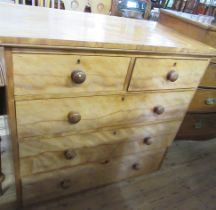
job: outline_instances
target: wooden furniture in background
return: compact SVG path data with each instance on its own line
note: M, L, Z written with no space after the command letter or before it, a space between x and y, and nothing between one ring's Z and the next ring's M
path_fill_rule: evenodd
M13 148L16 178L17 199L19 204L25 205L78 192L124 179L130 177L152 172L159 169L168 148L174 138L191 100L197 88L198 82L204 73L211 57L216 55L216 50L208 46L179 34L155 22L143 21L92 14L61 11L35 7L11 6L1 4L0 9L0 27L5 30L0 30L0 42L4 53L2 57L6 65L9 126L13 143ZM193 67L193 77L185 69L189 65ZM140 82L138 75L147 83ZM189 84L187 78L192 78Z
M65 6L64 1L60 0L15 0L16 5L17 4L26 5L36 6L45 7L52 8L61 9L65 9Z
M76 11L84 12L84 10L85 8L89 1L89 7L90 5L91 11L92 13L105 14L107 15L110 14L112 4L112 0L67 0L63 1L65 2L66 9Z
M106 15L110 14L112 4L112 0L68 0L16 0L15 3L18 4L35 6L46 7L50 8L63 9L75 11L84 12L87 5L91 8L91 13L106 14Z
M209 66L204 76L199 85L199 88L195 95L193 100L189 108L188 112L178 133L176 139L187 139L202 140L216 137L216 72L216 57L213 57ZM216 48L216 26L211 24L211 20L214 18L205 17L172 11L162 9L159 22L164 25L169 27L187 36L212 46ZM189 66L189 71L192 72L193 71L193 67Z
M116 16L121 16L121 14L118 9L118 1L120 0L112 0L111 11L111 15Z

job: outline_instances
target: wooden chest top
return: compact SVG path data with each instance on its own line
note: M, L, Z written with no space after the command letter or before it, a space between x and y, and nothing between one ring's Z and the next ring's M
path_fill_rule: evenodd
M102 48L128 50L135 50L145 52L185 54L214 55L216 54L216 50L201 43L191 39L155 22L121 18L95 14L89 14L76 12L55 10L47 8L31 7L4 4L0 4L0 45L21 46L42 46L46 47L50 46L55 47L81 47Z

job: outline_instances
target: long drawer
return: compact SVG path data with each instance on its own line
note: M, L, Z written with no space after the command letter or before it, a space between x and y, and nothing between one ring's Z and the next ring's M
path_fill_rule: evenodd
M119 95L95 96L87 97L56 99L25 101L17 101L16 106L18 137L21 140L27 137L42 136L59 136L68 135L72 133L80 133L88 131L97 131L101 129L109 129L112 127L132 126L136 124L147 124L152 122L182 118L194 93L194 89L189 91L177 92L159 92L138 93Z
M195 113L191 114L188 113L185 118L180 128L176 138L179 139L185 139L202 140L206 139L215 138L216 136L216 113L203 114L199 114Z
M130 58L126 57L97 56L71 55L40 54L15 54L13 56L14 82L15 95L41 95L58 94L56 95L79 93L103 91L111 91L122 90L126 76L130 61Z
M113 158L157 149L161 148L165 148L170 145L180 125L181 121L170 121L172 122L167 122L131 128L124 128L116 130L104 131L93 133L84 133L80 135L76 134L69 136L46 139L25 140L19 143L20 158L21 164L21 176L28 176L34 174L83 164L92 163L109 163Z
M210 63L210 64L207 69L206 72L203 77L201 81L200 86L207 87L212 87L216 88L216 63Z
M216 89L201 89L201 88L197 90L190 106L189 109L190 112L216 112Z
M135 64L133 73L129 88L129 91L149 90L166 89L189 88L194 88L198 85L200 80L206 69L209 61L203 60L193 60L165 58L137 58Z
M57 171L44 174L40 174L23 178L22 181L23 188L22 189L23 201L24 205L57 197L89 189L107 184L131 177L152 172L156 170L160 167L161 161L167 149L157 149L157 150L146 152L141 152L134 155L129 155L122 157L118 157L114 159L110 162L106 164L102 163L91 163L84 165L82 165L68 169L58 170Z

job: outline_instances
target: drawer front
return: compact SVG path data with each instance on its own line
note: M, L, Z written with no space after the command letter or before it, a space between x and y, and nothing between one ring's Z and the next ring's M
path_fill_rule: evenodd
M192 112L216 112L216 90L204 89L198 89L195 95L189 108L189 111Z
M203 77L201 81L200 86L211 87L216 87L216 63L210 63L210 65L208 67L206 72Z
M161 149L148 152L143 152L132 155L118 157L112 161L107 164L100 163L90 163L65 170L59 170L44 174L38 174L34 176L26 177L22 179L23 188L23 197L24 205L31 203L49 199L54 198L65 195L100 186L121 180L130 177L148 173L152 172L158 169L165 153L166 149Z
M216 136L216 114L210 113L212 114L187 114L180 128L176 138L179 139L187 139L202 140L206 139L215 138Z
M67 94L103 91L109 91L122 90L124 81L125 80L130 60L130 58L124 57L88 56L75 55L33 54L14 54L13 57L14 75L15 91L15 95L42 95L49 94Z
M85 133L81 135L75 134L70 136L47 139L26 140L19 143L19 147L21 164L21 176L27 176L43 172L89 163L109 163L114 158L127 155L168 147L175 136L181 121L170 121L172 122L167 122L131 128L125 128L114 130L92 133Z
M129 90L133 91L146 90L165 89L188 88L193 88L197 87L202 76L203 75L208 64L208 61L202 60L188 60L174 59L170 59L162 58L164 59L152 58L140 58L136 60L136 61L132 77L129 88Z
M16 102L17 126L19 139L24 139L25 137L44 136L58 136L69 135L72 133L80 133L88 131L97 131L101 129L109 129L112 127L132 126L136 124L147 124L153 122L164 120L177 119L182 118L195 91L185 91L183 92L168 92L158 93L154 92L150 93L143 93L119 95L99 96L72 98L26 101L20 101Z

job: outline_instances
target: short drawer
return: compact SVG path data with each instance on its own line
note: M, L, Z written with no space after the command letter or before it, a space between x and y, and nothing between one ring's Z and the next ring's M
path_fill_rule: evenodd
M125 179L131 177L141 175L155 171L159 169L162 160L167 149L159 149L149 152L143 152L131 155L124 156L120 156L115 159L107 164L101 163L89 163L85 165L82 165L68 169L58 170L49 173L43 174L39 174L32 176L22 178L22 189L23 201L24 205L39 201L46 200L73 193L78 192L107 184Z
M199 83L205 71L209 61L203 60L194 60L163 58L164 59L156 58L138 58L136 61L132 77L129 88L129 91L150 90L165 89L188 88L195 88Z
M170 121L172 122L167 122L131 128L114 129L109 131L105 131L90 133L76 134L69 136L46 139L39 138L34 140L26 140L19 143L21 174L22 177L44 172L89 163L108 164L114 158L121 156L129 155L141 152L144 152L161 148L164 148L170 145L175 136L181 121Z
M15 91L15 95L37 95L56 94L69 95L75 93L81 93L103 91L109 91L122 90L126 76L130 60L130 58L125 57L93 56L71 55L40 54L39 54L13 54L13 60Z
M18 135L19 140L25 139L26 137L43 136L60 136L69 135L72 133L79 133L90 131L97 131L101 129L109 129L112 127L118 127L133 126L137 124L146 124L154 122L182 118L195 91L191 90L190 91L176 92L155 92L118 95L114 95L85 97L74 98L54 99L27 101L16 101L16 108Z
M207 87L216 87L216 63L210 63L210 64L207 69L206 72L203 77L201 81L200 86Z
M199 140L203 140L207 139L214 138L216 137L216 115L215 113L207 114L199 114L195 113L191 114L188 113L185 118L181 126L177 135L176 139L186 139Z
M201 89L201 88L197 90L190 106L189 109L190 112L216 112L216 88L215 90L209 89Z

